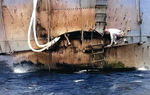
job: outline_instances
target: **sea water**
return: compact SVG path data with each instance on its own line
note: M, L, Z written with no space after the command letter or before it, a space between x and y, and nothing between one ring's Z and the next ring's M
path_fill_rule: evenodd
M91 73L85 70L79 71L80 72L68 73L62 73L52 72L48 70L38 69L33 69L29 67L12 68L5 62L0 62L0 95L150 95L150 71L142 70L135 71L121 72L110 72L104 73L106 72L100 73L102 72L96 71Z

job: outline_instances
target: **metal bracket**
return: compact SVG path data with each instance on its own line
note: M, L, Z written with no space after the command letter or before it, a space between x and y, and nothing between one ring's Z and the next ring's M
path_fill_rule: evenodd
M142 41L137 44L139 45L143 45L141 44L146 43L146 41Z
M68 37L67 37L65 33L64 35L67 41L69 47L71 44Z
M139 25L142 24L143 18L142 20L143 13L144 12L142 12L139 17L138 22Z

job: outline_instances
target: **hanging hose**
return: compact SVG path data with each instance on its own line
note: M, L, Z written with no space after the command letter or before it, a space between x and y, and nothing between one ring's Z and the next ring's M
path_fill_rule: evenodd
M36 12L37 0L33 0L33 10L30 22L28 32L28 44L30 49L35 52L41 52L50 47L57 42L60 38L61 37L57 37L53 40L44 45L40 45L38 42L36 35ZM30 41L30 37L32 24L33 24L33 33L34 31L33 35L34 33L34 38L37 46L43 49L36 50L32 48Z

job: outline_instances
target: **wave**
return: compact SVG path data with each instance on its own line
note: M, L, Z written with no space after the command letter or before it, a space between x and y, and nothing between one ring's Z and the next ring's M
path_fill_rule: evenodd
M37 69L33 67L28 67L30 66L24 67L19 66L14 68L13 69L14 73L24 73L35 72Z
M150 69L147 67L141 67L137 69L140 71L146 71Z
M40 65L38 64L36 65L31 62L30 62L25 61L20 63L14 64L13 65L13 69L14 73L25 73L34 72L41 69L44 69L44 65Z

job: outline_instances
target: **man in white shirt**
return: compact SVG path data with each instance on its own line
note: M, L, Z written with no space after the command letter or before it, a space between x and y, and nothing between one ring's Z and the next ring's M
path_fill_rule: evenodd
M113 41L115 46L117 43L116 41L117 37L122 37L123 36L123 32L121 30L112 28L108 28L110 29L105 29L104 32L106 34L110 34L111 41L110 45L106 45L108 46L112 46L113 43Z

